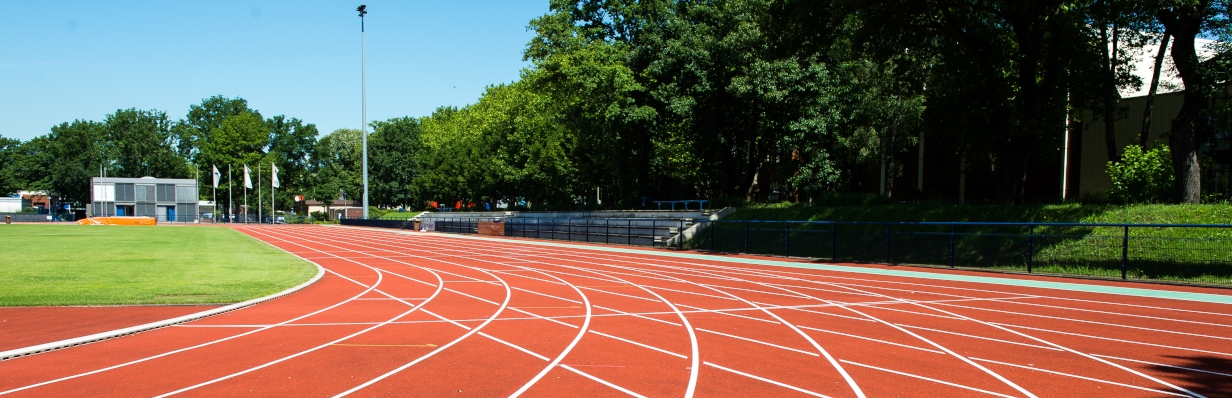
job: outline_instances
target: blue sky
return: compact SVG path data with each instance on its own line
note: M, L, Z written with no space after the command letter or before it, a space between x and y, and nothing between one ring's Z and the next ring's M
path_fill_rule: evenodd
M385 1L381 0L325 1L52 1L0 0L0 136L25 140L48 133L50 126L76 119L98 120L120 108L159 109L175 120L184 117L190 105L215 94L244 98L266 117L282 114L316 124L323 134L338 128L360 128L360 22L354 10L361 2L368 4L366 47L367 51L368 120L427 115L441 105L461 106L475 102L487 85L514 81L526 65L521 52L534 33L525 29L531 19L548 12L548 0L460 1Z

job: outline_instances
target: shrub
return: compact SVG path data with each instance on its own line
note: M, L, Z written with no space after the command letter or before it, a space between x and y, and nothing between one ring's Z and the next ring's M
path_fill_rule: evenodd
M1166 201L1170 195L1174 184L1174 175L1169 151L1166 145L1156 145L1154 149L1145 152L1138 145L1131 145L1125 148L1121 162L1108 162L1108 173L1113 185L1108 192L1108 196L1112 201L1120 203L1149 203Z

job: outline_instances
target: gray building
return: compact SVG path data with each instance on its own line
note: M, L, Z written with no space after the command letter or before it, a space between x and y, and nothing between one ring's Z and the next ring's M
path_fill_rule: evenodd
M125 216L154 217L160 222L199 222L198 201L198 188L197 181L190 179L161 179L152 177L130 178L94 177L92 181L92 204L89 209L90 216Z

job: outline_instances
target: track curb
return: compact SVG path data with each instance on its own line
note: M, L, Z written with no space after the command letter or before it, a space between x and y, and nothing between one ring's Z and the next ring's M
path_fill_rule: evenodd
M30 355L66 348L138 333L212 316L244 308L278 298L300 290L320 280L325 275L325 269L315 262L307 261L317 268L317 274L311 279L291 288L266 296L209 310L199 312L159 321L68 339L0 352L0 361L6 361Z

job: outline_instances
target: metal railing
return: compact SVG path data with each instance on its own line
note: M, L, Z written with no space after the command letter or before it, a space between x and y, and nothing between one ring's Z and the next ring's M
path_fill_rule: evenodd
M965 222L863 222L815 221L701 220L701 230L686 243L684 247L719 253L749 253L872 263L934 265L971 268L991 268L1106 277L1163 279L1221 283L1232 283L1232 225L1220 224L1023 223Z
M1132 278L1220 284L1232 284L1232 224L1026 223L982 222L885 222L644 219L630 218L516 218L492 219L432 217L435 232L477 234L479 221L505 221L505 236L568 241L699 250L715 253L742 253L853 262L992 269L1126 279ZM416 228L411 220L343 220L343 224L408 229Z

